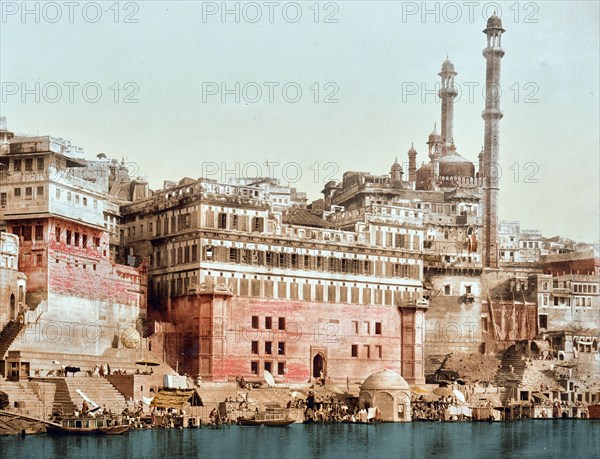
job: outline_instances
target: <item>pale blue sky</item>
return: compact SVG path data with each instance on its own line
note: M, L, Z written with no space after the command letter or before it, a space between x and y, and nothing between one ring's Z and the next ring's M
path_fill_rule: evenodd
M298 2L302 16L297 23L286 22L281 11L286 5L289 20L295 9L280 1L271 24L266 3L258 2L264 16L254 24L228 15L224 24L219 14L203 18L201 13L222 2L138 2L134 6L102 1L103 13L97 23L90 23L97 11L82 1L69 22L67 7L59 1L61 19L51 24L57 12L41 4L38 23L34 15L11 14L22 2L4 2L0 34L0 79L4 84L0 112L8 118L9 127L18 132L66 137L84 148L90 158L100 152L137 164L155 189L166 179L177 180L184 176L199 177L208 162L225 163L227 169L235 169L235 162L298 162L303 176L295 185L313 199L319 197L329 160L339 165L338 180L346 169L386 174L396 155L402 163L414 141L419 163L427 160L425 143L435 121L439 124L440 106L432 96L402 94L411 83L434 90L442 61L449 55L459 73L455 81L466 89L455 108L454 136L459 153L475 162L483 141L483 98L480 93L485 80L485 61L481 53L485 45L483 9L494 10L488 1L473 6L473 21L464 2L456 2L460 11L441 3L429 3L429 8L440 11L421 18L422 2L321 2L319 22L315 24L313 2ZM501 168L500 218L521 221L522 228L541 229L547 237L559 234L590 242L598 241L599 213L599 6L595 2L500 2L504 26L502 72ZM218 95L202 99L202 82L252 83L278 82L273 103L269 103L267 87L257 103L236 103L231 95L224 104ZM328 82L336 83L338 104L314 103L312 85L318 81L322 99ZM33 95L11 94L23 81L31 89L37 81L48 91L37 104ZM283 100L281 86L294 81L304 92L296 104ZM81 86L96 82L103 91L98 103L84 101ZM123 104L127 81L138 85L137 103ZM65 82L79 83L71 104ZM52 82L63 87L63 93L54 104ZM338 23L323 23L324 15L334 12ZM474 98L469 101L468 84L478 84ZM538 183L525 183L524 178L533 171ZM123 23L124 17L131 12L138 23ZM297 169L289 167L287 177L294 179ZM114 102L116 83L120 89L118 104ZM246 6L247 19L256 12ZM414 7L418 14L402 16ZM515 183L515 163L521 171ZM527 95L538 102L524 103ZM113 22L118 8L119 22Z

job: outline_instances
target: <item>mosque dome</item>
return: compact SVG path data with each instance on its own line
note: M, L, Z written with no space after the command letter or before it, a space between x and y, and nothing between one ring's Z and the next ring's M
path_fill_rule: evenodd
M390 370L384 370L372 374L364 381L361 387L361 390L410 390L409 384L406 381L400 374Z

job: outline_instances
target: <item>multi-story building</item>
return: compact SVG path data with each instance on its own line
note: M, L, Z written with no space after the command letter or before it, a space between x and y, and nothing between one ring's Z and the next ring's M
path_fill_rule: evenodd
M124 325L135 326L138 319L145 314L145 265L134 267L112 263L109 251L109 234L104 226L107 191L101 180L90 180L78 175L77 169L86 167L86 163L71 154L72 148L65 141L48 136L12 138L0 157L1 171L0 192L4 205L0 207L0 218L7 230L18 237L20 249L19 268L28 278L26 302L30 318L21 334L12 344L10 350L21 352L21 358L27 360L27 353L72 354L100 355L105 349L120 345L120 334Z
M381 205L336 215L336 221L350 230L334 229L331 224L301 209L284 212L274 210L272 202L264 201L260 189L249 194L246 186L200 180L193 182L185 179L177 186L156 192L153 196L122 208L127 244L136 255L149 255L150 314L172 322L183 340L165 353L180 355L179 367L189 374L200 374L203 379L223 380L235 375L260 377L265 370L286 381L305 381L323 375L334 380L359 379L372 372L385 368L400 370L407 380L423 382L423 347L417 329L423 321L423 314L420 248L423 236L422 211L408 205L398 214Z

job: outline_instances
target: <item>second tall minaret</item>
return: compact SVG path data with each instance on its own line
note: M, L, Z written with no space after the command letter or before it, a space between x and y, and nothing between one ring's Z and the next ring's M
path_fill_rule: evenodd
M454 85L454 77L457 75L453 63L448 59L443 63L441 71L438 75L441 77L441 87L438 93L441 100L441 135L443 143L442 148L442 155L446 155L449 148L453 141L453 126L454 100L458 93Z
M487 26L484 32L487 36L487 47L482 51L486 61L486 93L485 110L481 113L485 123L483 164L484 187L483 246L483 267L498 268L498 212L499 190L499 122L503 115L500 109L500 67L501 59L505 53L501 46L501 36L504 31L501 20L495 13L487 20Z

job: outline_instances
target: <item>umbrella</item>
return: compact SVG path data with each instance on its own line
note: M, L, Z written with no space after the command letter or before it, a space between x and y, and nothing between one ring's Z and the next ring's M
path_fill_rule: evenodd
M327 386L326 389L336 394L342 395L346 392L337 386Z
M435 389L434 388L433 392L435 395L442 396L453 396L454 394L452 390L446 387L439 387Z
M465 403L466 399L465 400L465 395L460 391L456 389L452 391L454 392L453 393L460 402Z
M154 366L158 366L161 364L158 362L147 359L141 359L143 360L135 361L136 365Z
M275 386L275 381L273 376L268 370L264 370L264 378L268 385L271 386Z
M430 391L424 388L420 387L415 387L411 389L411 392L418 395L427 395L431 392Z

